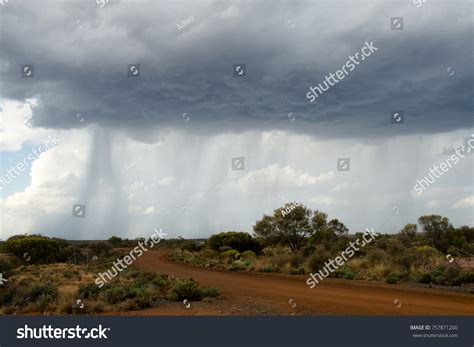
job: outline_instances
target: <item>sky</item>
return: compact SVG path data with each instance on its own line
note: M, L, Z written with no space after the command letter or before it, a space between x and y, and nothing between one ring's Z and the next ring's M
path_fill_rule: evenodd
M473 90L473 7L470 1L428 1L418 4L412 1L175 1L92 0L84 1L12 1L0 3L0 219L0 239L17 234L34 233L70 239L103 239L114 235L130 238L151 235L155 227L172 237L205 237L220 231L250 231L257 220L287 202L296 201L344 222L351 233L374 227L378 232L397 233L406 223L415 223L420 215L439 214L448 217L455 226L474 224L473 155L465 153L419 195L413 188L434 166L446 161L462 146L474 145ZM335 73L368 43L377 49L311 103L307 96L310 87L322 83L330 73ZM344 171L337 163L342 159L350 159L349 169ZM394 123L391 118L395 112L403 114L403 123ZM22 170L12 175L10 167L23 163ZM243 76L236 75L235 65L245 72Z

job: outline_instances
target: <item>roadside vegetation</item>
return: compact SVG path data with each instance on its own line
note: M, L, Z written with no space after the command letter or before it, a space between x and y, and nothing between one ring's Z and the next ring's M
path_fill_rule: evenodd
M114 237L106 241L71 243L61 239L49 238L39 235L20 235L12 237L0 244L0 271L7 280L0 288L0 314L98 314L104 312L114 312L136 310L152 307L157 307L171 301L199 301L207 297L219 297L219 290L215 288L202 288L193 279L180 279L162 274L143 271L130 267L124 270L100 289L95 282L98 273L110 268L116 259L125 255L130 247L134 247L138 240L124 240Z
M350 235L348 228L338 219L329 220L326 214L318 210L312 211L303 205L288 204L275 210L273 215L266 215L254 225L254 235L236 232L225 232L213 235L206 243L181 240L169 240L174 249L169 256L174 260L211 268L238 271L276 272L297 275L320 271L326 261L339 255L349 244L362 236L362 231ZM351 258L329 276L347 279L379 280L391 284L403 282L416 282L431 286L460 286L472 291L474 280L474 228L466 226L454 227L446 217L436 215L420 216L417 224L408 224L396 234L382 234L361 249Z
M166 302L187 300L196 301L219 296L219 290L214 288L202 288L193 279L179 279L162 274L140 271L131 266L100 288L95 283L98 274L111 268L114 261L125 256L142 238L134 240L122 239L115 236L103 241L69 241L37 235L16 235L0 243L0 272L7 281L0 285L0 314L93 314L143 309L149 307L158 307ZM171 249L170 258L174 260L213 269L304 275L321 270L325 262L338 256L349 244L362 237L362 231L350 234L347 227L338 219L330 219L324 212L311 210L301 204L291 203L275 210L272 215L264 215L253 227L254 235L244 232L224 232L213 235L208 240L163 239L151 252L159 248ZM430 215L420 217L416 224L408 224L395 234L381 234L359 251L329 276L350 280L383 281L390 284L405 282L415 282L427 286L442 286L453 287L474 292L474 228L467 226L454 227L445 216Z

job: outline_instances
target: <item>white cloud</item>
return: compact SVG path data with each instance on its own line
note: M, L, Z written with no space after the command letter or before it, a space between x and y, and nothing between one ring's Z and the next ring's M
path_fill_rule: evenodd
M52 131L40 128L35 128L31 127L32 117L32 110L37 103L37 99L28 99L23 103L14 101L4 100L0 103L1 107L0 112L0 151L16 151L20 150L25 142L39 143L43 142Z
M146 208L146 209L141 206L134 205L130 205L128 209L128 213L133 216L137 216L150 215L156 213L156 211L154 207L153 206Z
M60 215L71 216L72 204L76 203L80 190L80 177L84 176L87 165L87 154L90 150L90 139L85 131L55 131L61 140L58 145L40 154L38 158L32 162L30 174L31 182L23 191L14 193L0 200L0 209L2 216L2 222L0 226L0 235L23 233L28 232L32 233L42 232L38 225L44 223L53 223L54 218ZM82 148L83 152L76 149Z
M319 205L342 205L349 204L349 201L346 199L341 199L336 197L322 195L311 198L311 202L312 202Z
M292 168L290 165L284 167L274 164L264 168L246 173L244 176L233 182L223 187L223 191L230 190L236 190L242 192L255 192L269 189L270 188L276 186L281 189L284 189L307 186L332 180L335 176L334 172L323 173L317 176L312 175L309 173L302 170Z
M457 209L470 208L474 207L474 195L471 196L467 197L466 197L456 202L452 207L453 209Z
M450 218L454 225L470 224L472 212L459 208L445 210L443 201L465 201L454 204L459 207L468 205L466 190L473 183L468 171L463 169L474 157L468 158L425 191L419 199L413 199L409 193L412 185L424 170L438 160L436 150L444 143L435 136L426 136L420 155L406 150L415 146L418 137L391 140L393 144L360 144L354 149L345 143L318 141L309 137L290 134L272 136L272 147L261 145L262 133L244 133L208 138L172 131L160 138L162 142L145 144L127 140L110 132L85 129L58 133L61 143L43 154L32 164L31 183L21 192L14 193L0 200L2 219L0 237L5 238L13 234L41 232L50 235L78 239L107 238L113 233L123 237L135 237L146 234L155 227L161 226L187 237L203 237L219 231L237 229L250 232L255 221L284 203L296 200L314 210L321 207L323 211L342 221L353 231L362 230L367 223L382 224L392 212L393 205L405 206L405 212L390 225L386 224L384 232L398 231L404 224L415 221L421 215L432 212L427 207L431 200L438 201L443 209L437 212ZM353 165L349 172L334 173L337 158L343 156L351 157ZM72 206L75 202L87 205L85 218L72 218ZM245 156L245 170L231 170L230 164L232 156ZM124 166L139 154L144 158L127 171ZM419 171L413 170L396 171L400 161L406 168L419 167ZM176 160L175 149L180 147L182 160ZM380 155L396 159L380 162ZM287 150L279 150L290 142Z

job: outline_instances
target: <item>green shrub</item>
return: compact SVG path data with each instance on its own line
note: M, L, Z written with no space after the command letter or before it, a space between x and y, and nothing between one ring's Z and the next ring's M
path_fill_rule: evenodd
M390 272L386 277L386 283L393 284L395 284L399 282L404 276L402 273L398 272Z
M221 294L220 293L219 289L210 287L211 288L202 288L201 291L202 298L209 297L217 297Z
M192 252L197 252L201 251L204 247L205 246L203 243L199 243L194 241L190 241L184 240L180 247L182 250L186 250Z
M354 273L351 271L349 270L345 272L343 276L344 279L346 279L350 280L354 279Z
M317 272L326 265L323 264L331 257L331 254L327 251L320 247L319 246L316 250L316 254L315 252L308 260L308 264L310 268L311 272Z
M223 260L227 263L229 264L233 262L233 261L237 259L238 255L240 255L238 251L231 249L221 253L220 256L221 260Z
M150 283L150 284L158 288L164 293L165 293L170 283L168 276L164 275L157 275Z
M246 270L246 266L243 263L236 261L234 262L233 262L230 268L231 271L239 271Z
M1 306L5 306L8 305L12 303L16 294L16 290L12 289L14 288L11 288L7 289L0 291L0 304Z
M151 272L143 271L141 271L137 273L139 274L133 274L133 279L132 286L138 286L138 287L147 285L153 283L159 285L161 285L165 280L166 282L167 276L165 275L159 275L155 273Z
M435 249L429 246L422 246L415 249L414 256L412 263L415 267L424 267L429 266L434 263L437 258L442 256L440 252L439 252Z
M454 265L447 267L444 273L445 281L444 285L454 286L458 286L462 283L462 279L461 270L458 266Z
M240 253L237 250L231 249L221 253L220 255L224 257L234 257L234 259L236 255Z
M185 280L177 280L172 286L169 292L169 296L172 301L181 301L185 299L192 301L198 301L202 299L202 293L197 283L193 280L183 279Z
M464 276L460 268L455 265L451 266L445 267L442 266L437 268L429 274L423 274L423 278L421 278L425 281L421 283L434 283L438 285L457 286L461 285L464 281Z
M446 268L443 266L439 266L441 267L437 267L434 271L433 270L431 274L432 278L434 278L438 277L443 276Z
M40 300L44 301L48 303L53 302L59 297L59 295L57 287L51 284L47 283L38 283L40 284L35 284L31 289L29 293L29 298L33 301Z
M32 286L27 293L17 292L13 298L12 305L16 307L21 307L25 305L29 302L34 303L35 310L42 313L48 310L50 304L54 302L58 299L59 295L58 289L54 285L47 283L40 283Z
M57 262L63 262L67 260L67 255L64 251L67 247L67 243L63 240L44 237L40 235L32 235L28 236L22 236L12 237L5 241L3 246L6 251L14 254L19 259L30 264L45 264Z
M461 257L463 255L461 249L460 251L457 247L451 246L447 249L446 253L449 254L454 257Z
M254 259L258 256L253 252L254 251L248 250L246 251L245 251L241 254L242 258L247 259Z
M150 291L144 288L132 288L130 292L130 296L140 309L141 308L151 307L153 301L152 300Z
M418 275L418 280L416 280L420 283L430 284L433 280L431 274L427 272L426 272Z
M433 278L433 282L438 285L445 285L446 279L447 278L443 275L438 275Z
M472 269L470 269L463 273L462 272L461 278L463 283L474 283L474 270Z
M102 289L101 293L99 295L100 298L106 302L110 304L115 304L121 302L126 296L126 290L121 286L113 284L106 284Z
M97 298L100 292L100 289L97 285L93 283L88 283L90 284L86 284L80 285L80 286L78 290L78 297L82 299L89 299L93 300Z
M190 279L189 280L185 279L186 280L178 280L174 283L169 292L169 296L170 300L177 301L182 301L186 299L190 301L199 301L206 297L215 297L220 294L218 289L214 288L200 288L194 280Z
M184 261L184 256L180 251L174 250L175 251L171 252L169 256L172 260L181 262Z
M341 278L345 279L349 279L352 280L354 277L354 273L349 269L345 267L341 267L341 268L335 270L331 275L331 277Z
M209 247L215 251L222 250L221 248L226 246L236 250L242 252L249 250L257 254L261 253L262 246L259 240L253 237L249 234L244 232L224 232L212 235L208 240Z

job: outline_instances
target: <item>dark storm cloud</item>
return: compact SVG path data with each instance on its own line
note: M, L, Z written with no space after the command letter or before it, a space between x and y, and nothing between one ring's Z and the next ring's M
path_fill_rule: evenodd
M68 129L94 122L110 128L127 128L138 138L155 127L178 127L201 133L237 132L252 129L280 129L326 137L373 137L420 133L434 133L472 127L473 52L469 2L434 2L418 8L409 3L401 5L372 2L268 2L264 1L191 3L177 2L118 1L110 0L102 9L94 2L12 2L1 8L2 26L0 72L4 84L0 97L20 100L39 95L39 106L33 113L33 124L37 126ZM309 87L322 82L325 75L339 68L367 42L373 41L378 50L341 81L311 104L305 97ZM405 110L404 125L390 125L390 111ZM391 16L404 16L405 28L401 31L390 31ZM240 78L232 77L232 65L246 63L248 76ZM24 64L35 64L34 78L20 78L20 67ZM141 77L127 77L127 64L141 65ZM196 18L183 30L178 30L176 25L190 16ZM85 117L86 123L77 123L77 113ZM289 112L296 116L297 122L289 122ZM184 113L192 118L186 123Z

